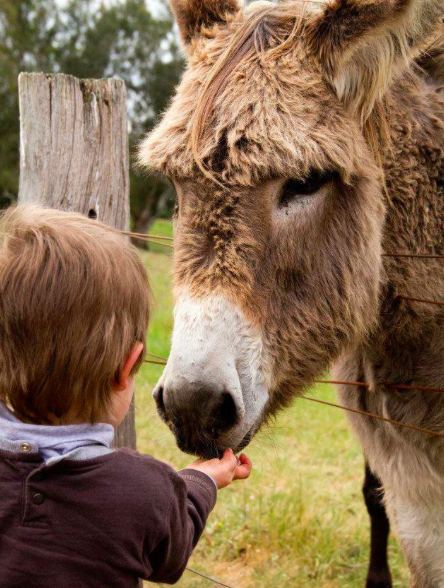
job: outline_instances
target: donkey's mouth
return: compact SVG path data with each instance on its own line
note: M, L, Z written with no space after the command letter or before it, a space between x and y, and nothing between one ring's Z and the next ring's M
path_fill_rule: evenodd
M175 437L178 448L185 453L195 456L197 456L201 459L210 459L221 458L226 448L231 448L234 453L238 453L248 446L259 427L255 425L248 432L241 440L234 445L230 442L228 437L224 435L224 440L214 439L202 430L198 431L193 435L189 435L182 427L178 428L169 422L168 425Z

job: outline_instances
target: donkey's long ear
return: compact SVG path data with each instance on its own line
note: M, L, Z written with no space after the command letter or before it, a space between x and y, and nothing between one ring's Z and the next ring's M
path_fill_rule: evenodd
M365 121L369 117L377 99L382 97L393 78L400 74L405 69L420 50L423 44L438 25L439 19L444 13L444 0L335 0L327 5L311 24L309 32L311 45L320 58L326 73L336 89L338 96Z
M222 23L226 22L229 16L239 11L241 7L239 0L169 0L178 24L183 42L186 47L197 34L198 36L203 26L210 26L217 23Z

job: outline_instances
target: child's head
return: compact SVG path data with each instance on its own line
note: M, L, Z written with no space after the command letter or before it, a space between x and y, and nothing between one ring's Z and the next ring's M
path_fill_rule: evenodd
M149 287L146 273L136 251L118 231L78 214L30 206L21 206L7 210L0 220L0 399L12 408L17 417L28 422L46 423L69 416L81 421L97 422L108 413L114 391L128 387L126 380L141 366L149 315Z

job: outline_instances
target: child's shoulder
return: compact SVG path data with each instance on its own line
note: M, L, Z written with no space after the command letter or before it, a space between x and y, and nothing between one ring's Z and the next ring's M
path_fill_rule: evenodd
M142 454L135 450L126 448L116 449L113 467L116 475L124 481L126 486L133 484L137 486L141 484L146 488L151 488L153 491L173 489L180 480L180 477L174 469L167 464L158 460L151 456L146 454Z
M157 476L168 479L174 478L177 474L174 469L167 464L157 459L150 455L141 453L136 450L128 448L120 448L115 450L114 466L122 472L130 476L147 476L151 479Z

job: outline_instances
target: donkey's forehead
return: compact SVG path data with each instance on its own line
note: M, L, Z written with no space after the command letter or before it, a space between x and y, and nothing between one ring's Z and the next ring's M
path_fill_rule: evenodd
M201 135L199 143L199 156L207 163L219 163L223 151L223 179L232 184L250 186L267 177L283 177L304 175L311 167L325 168L332 165L349 170L353 165L353 124L344 124L344 113L332 91L323 79L317 61L309 53L301 33L284 52L256 54L240 63L219 89L206 120L201 121ZM213 38L202 42L196 50L174 98L162 121L141 146L140 157L142 164L155 171L160 171L172 177L192 177L196 172L192 135L193 117L199 97L223 48L229 40L230 30L226 27Z

